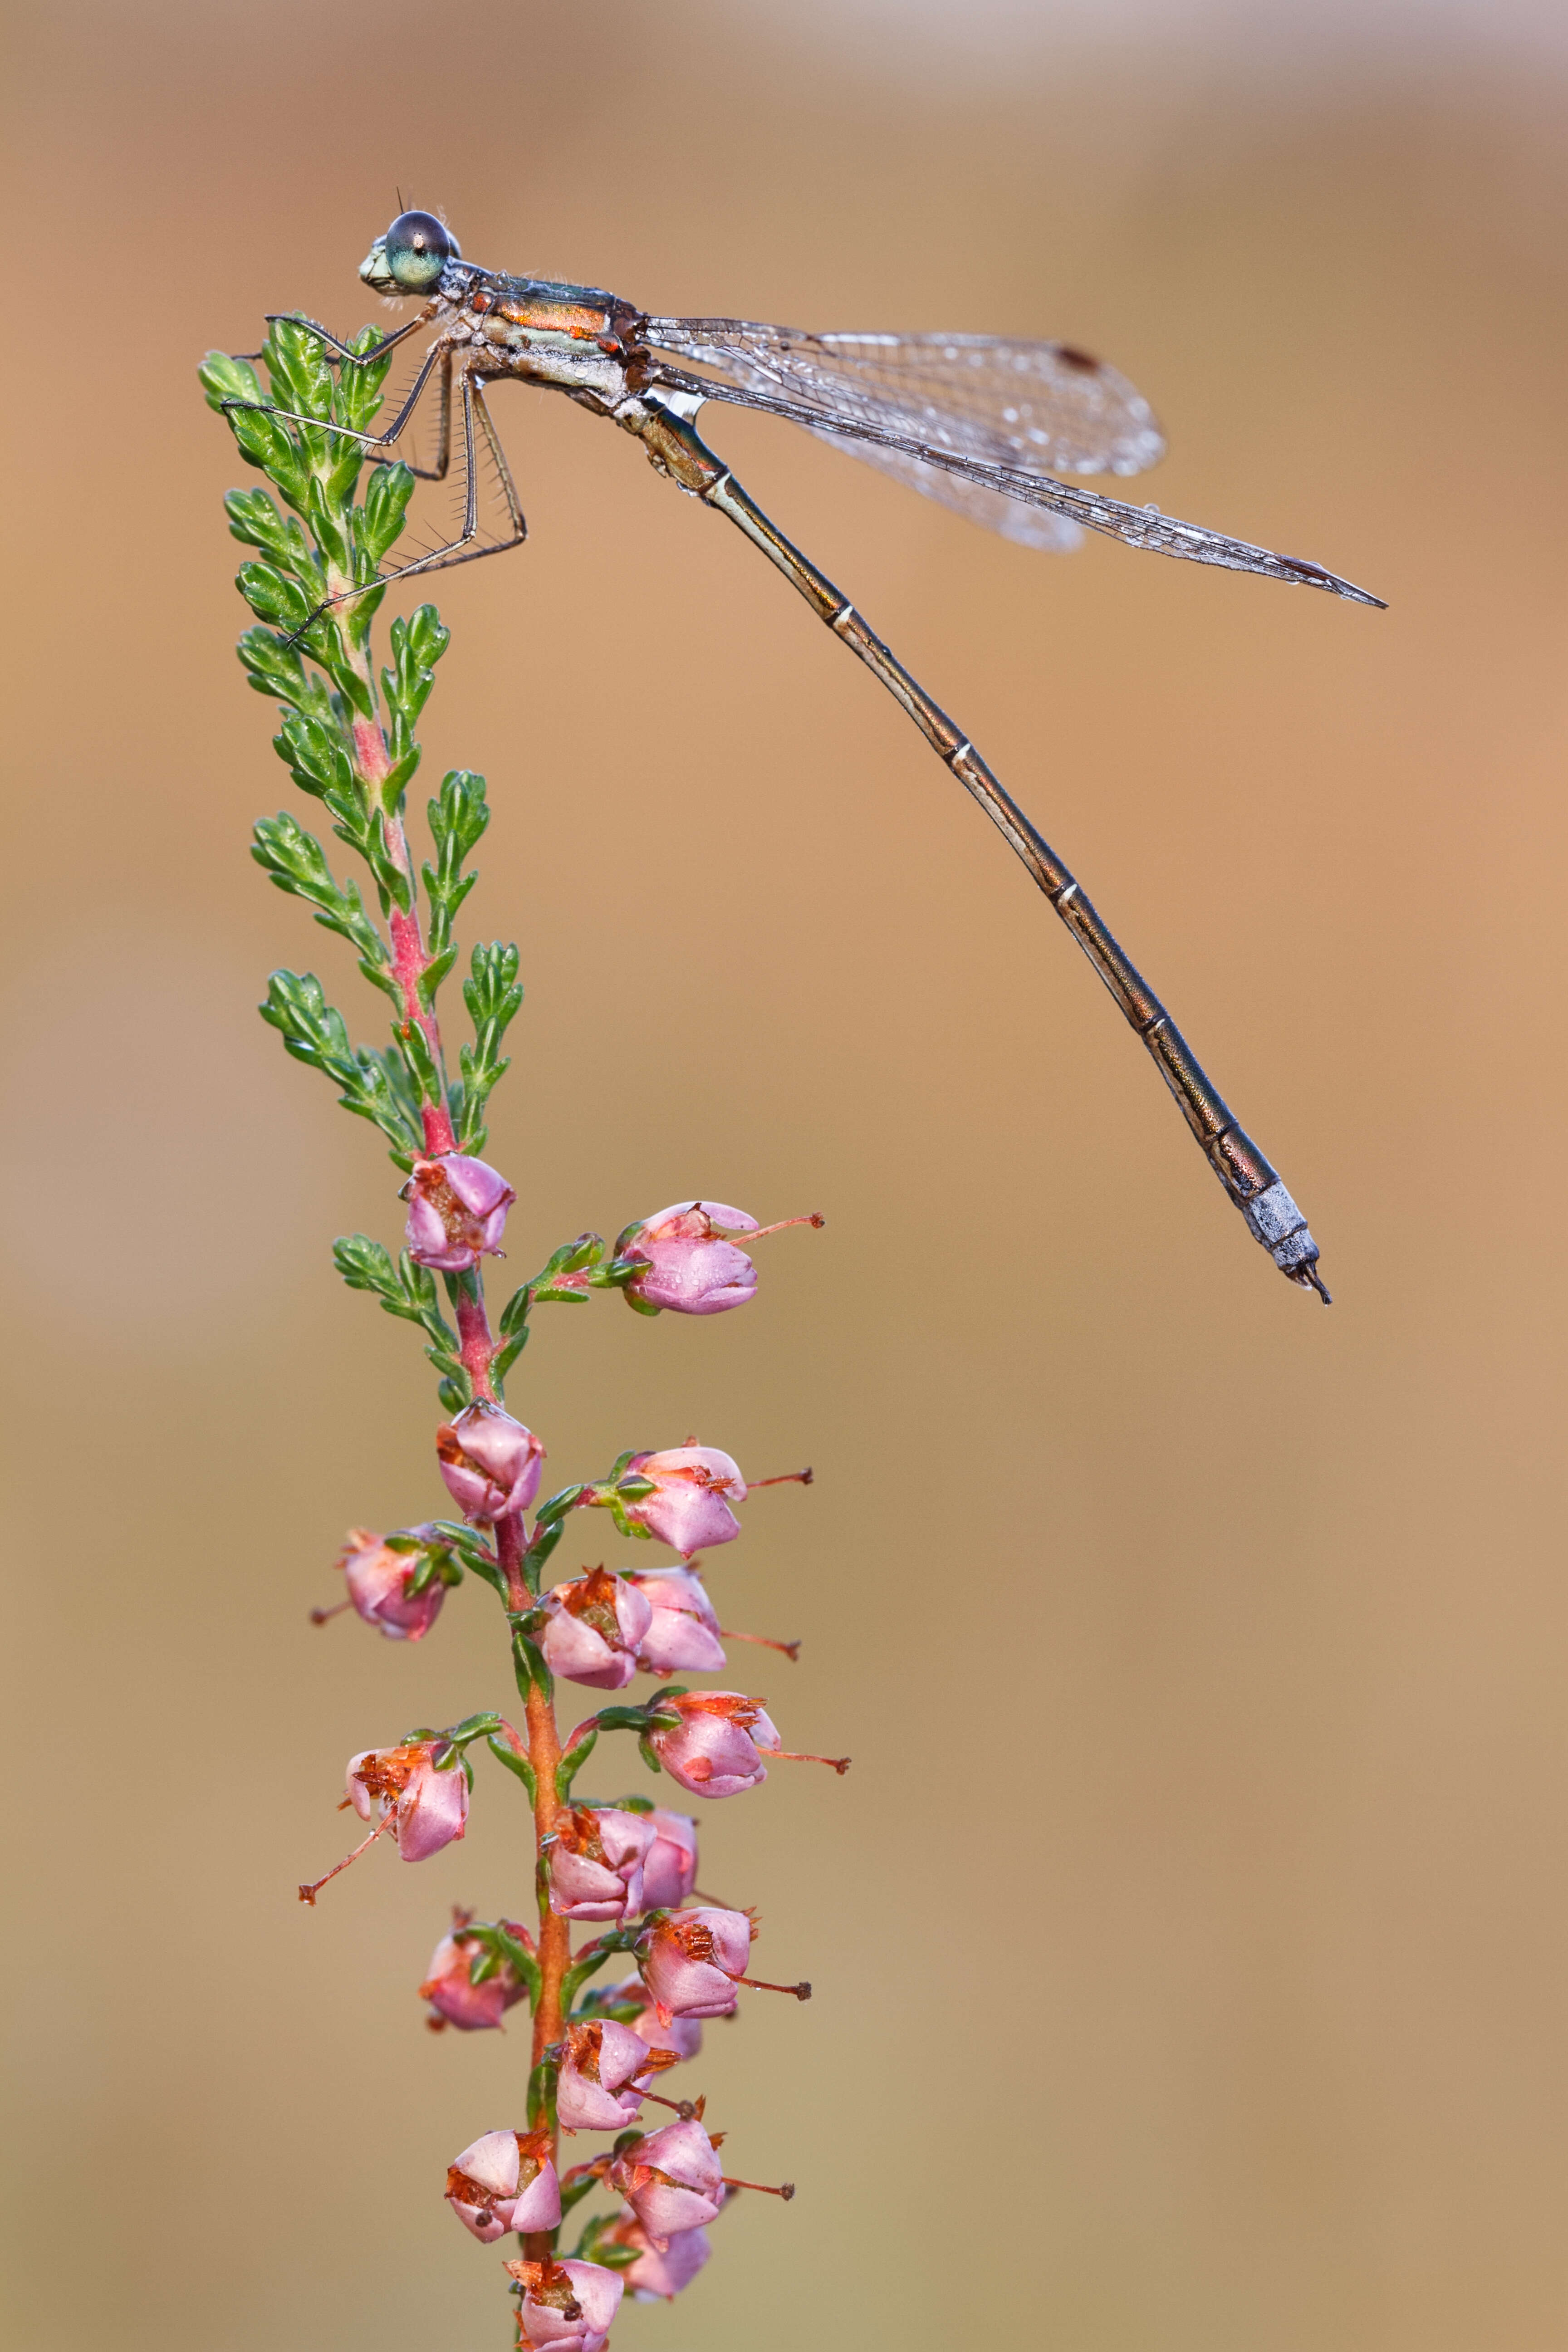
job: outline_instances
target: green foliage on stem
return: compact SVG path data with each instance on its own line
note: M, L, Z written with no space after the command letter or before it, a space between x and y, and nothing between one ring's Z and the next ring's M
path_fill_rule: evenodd
M581 1987L615 1955L634 1953L645 1932L646 1922L636 1926L610 1931L584 1947L563 1975L561 1989L563 2015L570 2015Z
M338 1086L343 1108L375 1123L392 1141L394 1159L405 1169L423 1148L423 1137L405 1090L394 1077L383 1055L351 1043L342 1015L328 1003L316 975L280 969L269 977L267 1000L259 1008L262 1017L280 1032L288 1053L323 1072Z
M626 2270L641 2258L642 2249L637 2246L606 2242L605 2233L614 2227L617 2217L610 2215L597 2215L587 2222L571 2258L592 2262L600 2267L617 2272ZM564 2190L562 2199L563 2215L568 2210ZM583 2193L596 2184L590 2181L584 2185Z
M509 1966L524 1987L531 2008L537 2006L541 1984L541 1972L537 1958L526 1949L502 1922L471 1922L458 1931L458 1941L476 1948L468 1971L470 1985L477 1987L497 1976Z
M527 2112L530 2129L537 2129L546 2125L552 2132L556 2126L555 2108L558 2065L556 2060L546 2058L531 2070L529 2077L527 2097Z
M434 865L426 861L422 869L430 912L428 948L433 956L447 954L456 915L477 881L477 872L463 872L463 862L489 826L489 815L485 798L485 778L472 772L454 769L444 777L438 796L427 803L427 820L437 856Z
M448 1411L459 1411L471 1401L472 1390L468 1372L458 1353L458 1336L438 1309L434 1275L413 1260L405 1249L395 1264L386 1247L365 1234L341 1235L332 1244L333 1261L342 1279L351 1287L377 1295L384 1312L416 1324L428 1336L425 1352L440 1375L440 1400ZM488 1574L494 1562L488 1559L480 1572Z
M402 533L416 477L373 438L390 359L339 362L300 318L274 320L257 371L247 361L211 352L199 372L210 404L225 416L240 454L271 486L231 490L225 502L230 532L247 551L236 582L257 619L237 647L251 687L281 707L274 747L300 791L324 804L336 837L365 863L382 918L419 914L418 883L403 829L405 793L422 756L415 733L450 635L432 604L391 621L388 662L377 672L369 646L373 620L385 593L381 570ZM460 1047L462 1082L447 1092L436 1042L412 1015L429 1016L440 984L458 959L453 923L476 878L465 863L488 824L482 777L454 769L427 807L435 857L425 864L425 955L395 959L357 883L335 878L321 844L287 814L257 824L253 854L277 887L302 898L319 921L350 941L363 974L398 1006L390 1049L354 1048L313 979L281 975L265 1011L293 1052L337 1076L347 1106L381 1125L402 1168L424 1147L419 1106L450 1110L462 1150L483 1148L487 1098L508 1065L500 1042L521 1001L516 948L494 942L474 948L464 993L476 1028L473 1043ZM379 339L366 327L349 348L363 354Z
M475 1043L462 1045L459 1056L462 1082L458 1128L459 1148L467 1151L481 1151L489 1132L483 1117L489 1094L510 1066L510 1057L500 1053L501 1039L523 1002L523 990L516 981L519 961L517 947L494 941L472 948L469 979L463 983L463 998L475 1029Z
M537 1690L547 1703L552 1703L554 1688L553 1677L531 1635L521 1629L528 1620L510 1620L512 1627L512 1656L514 1675L520 1694L526 1701L531 1690Z
M490 1735L487 1742L492 1754L504 1767L523 1783L531 1804L537 1794L537 1780L532 1766L527 1758L518 1754L502 1735Z
M252 855L278 888L300 898L314 909L316 922L347 939L359 953L361 973L401 1006L401 992L392 972L388 950L382 935L364 910L358 885L353 878L343 887L335 882L321 843L285 812L274 819L261 819L255 824Z

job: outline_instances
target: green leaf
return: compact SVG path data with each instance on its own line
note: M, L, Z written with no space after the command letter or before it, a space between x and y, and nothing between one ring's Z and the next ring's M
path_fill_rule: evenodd
M273 749L289 767L298 786L309 794L324 800L335 793L353 805L361 794L350 751L335 726L319 718L307 716L297 709L286 717L279 733L273 739Z
M377 1124L400 1149L423 1150L423 1137L395 1096L384 1067L374 1054L351 1044L342 1014L328 1003L315 974L298 975L285 969L270 975L266 1002L258 1008L263 1018L280 1032L287 1051L294 1057L321 1069L340 1087L340 1099L347 1109Z
M503 1739L492 1735L486 1742L491 1752L501 1764L523 1783L531 1801L536 1794L536 1778L531 1765L527 1759L519 1756Z
M326 694L319 680L308 677L298 652L269 631L259 627L248 631L238 640L237 653L255 689L294 707L296 712L327 707Z
M303 627L312 606L295 582L267 564L253 562L243 564L237 577L237 585L259 619L270 625L291 633Z
M378 466L373 468L359 517L358 541L373 572L400 535L415 485L415 474L402 462L388 466Z
M222 403L226 399L258 401L264 397L260 383L249 363L221 352L208 352L198 370L198 375L205 392L209 406L222 414Z
M519 958L516 945L495 942L473 947L470 961L471 977L464 982L463 996L476 1031L473 1046L463 1045L459 1057L463 1084L462 1113L458 1125L459 1149L479 1149L485 1139L484 1109L489 1095L510 1064L500 1051L502 1037L523 1002L523 990L516 982Z
M363 908L357 883L341 888L332 877L321 844L285 812L276 818L260 820L255 824L252 855L279 888L302 898L315 910L315 920L350 940L361 957L361 970L402 1009L402 991L391 971L388 948Z
M435 865L424 864L423 876L431 910L429 944L433 953L447 950L457 912L478 879L477 874L463 874L463 862L484 832L489 821L484 777L468 771L450 771L443 780L438 796L427 803L427 816L437 856Z

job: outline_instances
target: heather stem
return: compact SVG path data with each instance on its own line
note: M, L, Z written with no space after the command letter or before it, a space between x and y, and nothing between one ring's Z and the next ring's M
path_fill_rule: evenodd
M562 1982L572 1958L568 1921L551 1911L547 1891L540 1892L538 1953L540 1985L533 2021L531 2064L537 2068L546 2050L563 2036ZM553 1830L559 1807L555 1780L562 1750L553 1705L535 1682L530 1685L526 1700L529 1758L534 1772L534 1829L536 1857ZM516 1613L528 1606L530 1598L521 1570L522 1530L520 1516L510 1516L496 1523L497 1553L508 1580L510 1608ZM524 2237L525 2259L546 2260L552 2252L552 2232L543 2231ZM557 2152L557 2139L552 2136L551 2152L552 2161Z
M451 1292L458 1331L460 1358L469 1375L475 1397L496 1401L490 1370L495 1353L495 1339L489 1323L480 1276L477 1267L470 1273L457 1277Z
M419 983L429 964L417 912L417 878L402 816L383 807L380 819L385 848L409 877L413 907L408 914L393 905L388 918L393 950L393 968L402 998L405 1022L418 1024L426 1040L441 1081L442 1099L420 1104L426 1151L432 1155L455 1150L457 1139L445 1097L446 1072L439 1024L433 1008L426 1008L419 995ZM384 730L374 719L356 716L351 725L358 773L379 808L390 762ZM361 654L360 664L368 687L374 685L368 655Z

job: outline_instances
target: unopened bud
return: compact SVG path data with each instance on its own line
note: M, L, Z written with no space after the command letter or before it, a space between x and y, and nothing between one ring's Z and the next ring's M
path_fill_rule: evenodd
M719 1449L692 1444L631 1456L626 1474L651 1482L654 1491L628 1503L627 1517L647 1528L648 1533L686 1557L731 1540L740 1533L740 1523L730 1505L745 1500L747 1486L734 1460Z
M525 1511L535 1499L545 1450L536 1436L493 1403L479 1399L436 1433L439 1473L454 1500L470 1521L484 1523Z

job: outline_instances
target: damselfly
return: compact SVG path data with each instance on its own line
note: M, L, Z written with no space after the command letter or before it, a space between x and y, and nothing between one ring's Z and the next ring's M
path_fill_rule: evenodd
M1365 605L1382 601L1321 568L1079 487L1061 474L1134 475L1158 461L1164 445L1149 405L1116 371L1068 345L959 334L811 333L742 320L655 317L605 290L508 274L465 262L448 228L429 214L408 211L377 238L359 274L378 293L421 299L418 314L365 351L355 351L314 320L299 320L344 366L374 362L424 327L436 331L407 394L383 434L355 434L265 403L269 415L355 438L373 459L388 463L433 378L438 385L438 446L425 478L445 478L451 465L455 408L465 490L462 527L451 540L378 575L388 583L504 551L527 537L521 507L486 399L486 385L507 377L560 392L640 438L656 470L727 517L773 562L894 697L1005 836L1080 945L1155 1061L1217 1176L1254 1234L1289 1279L1327 1297L1308 1224L1272 1165L1241 1129L1164 1010L1069 872L973 748L830 581L785 539L694 430L705 402L731 403L799 424L978 522L1034 548L1069 549L1087 528L1136 548L1316 588ZM481 441L495 467L506 518L501 536L481 536L477 460Z

